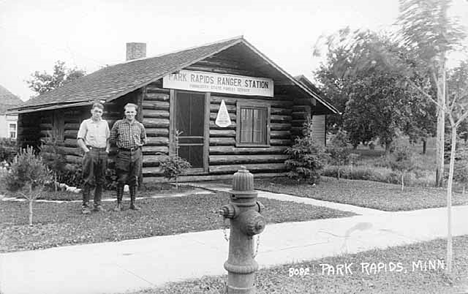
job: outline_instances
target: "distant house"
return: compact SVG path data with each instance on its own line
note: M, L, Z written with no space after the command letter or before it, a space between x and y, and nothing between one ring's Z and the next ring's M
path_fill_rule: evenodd
M19 98L6 89L0 85L0 138L6 138L17 139L17 126L18 114L9 114L7 111L9 108L16 107L24 102Z
M159 163L160 159L175 152L175 132L180 131L178 154L190 162L193 167L180 179L190 181L228 178L242 166L261 177L284 174L285 149L293 143L295 137L302 134L302 125L309 116L337 113L336 109L322 98L316 91L297 80L278 66L241 36L231 39L146 59L146 43L127 43L127 62L106 67L52 91L34 98L15 109L19 114L19 139L22 145L36 145L53 137L60 143L69 163L81 163L81 152L76 143L76 137L80 122L90 116L90 107L94 100L106 103L104 117L111 125L123 116L123 106L130 101L139 105L138 119L145 125L149 139L142 149L144 155L142 172L146 181L164 181ZM42 147L42 151L47 157L47 149ZM111 151L111 162L115 151Z

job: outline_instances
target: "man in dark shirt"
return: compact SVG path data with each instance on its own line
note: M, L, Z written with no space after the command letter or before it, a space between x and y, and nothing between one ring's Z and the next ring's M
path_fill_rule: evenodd
M122 211L122 199L125 184L128 184L130 193L130 201L131 199L130 209L135 210L141 209L135 204L136 194L142 163L142 147L146 142L147 138L145 129L142 123L138 122L135 118L137 112L138 106L132 103L125 104L125 119L116 121L111 130L110 135L110 142L118 147L118 153L116 159L117 187L117 204L114 210L117 211Z

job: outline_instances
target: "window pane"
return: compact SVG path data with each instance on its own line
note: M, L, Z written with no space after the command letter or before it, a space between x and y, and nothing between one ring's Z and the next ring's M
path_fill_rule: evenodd
M241 142L246 143L251 142L252 134L252 109L251 109L246 108L241 110Z
M240 124L241 122L240 131L240 143L262 144L266 144L267 108L246 108L240 108Z
M265 116L265 109L255 109L254 112L255 113L254 117L253 138L253 142L256 143L264 143L264 137L265 139L264 132L264 126L266 125Z

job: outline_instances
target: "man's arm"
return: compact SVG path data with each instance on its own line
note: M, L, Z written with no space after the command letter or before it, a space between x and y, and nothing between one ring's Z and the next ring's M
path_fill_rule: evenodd
M110 132L110 136L108 141L109 143L109 145L116 145L116 141L118 136L118 129L119 121L116 121L113 126Z
M109 153L110 149L110 132L108 123L106 120L106 131L105 129L106 135L106 152Z
M87 132L87 130L85 122L83 121L80 125L80 127L77 136L77 143L80 148L86 153L87 152L89 152L89 150L86 145L84 139L85 136Z
M141 140L141 144L142 146L146 144L147 140L147 137L145 128L143 124L141 123L140 122L141 126L141 137L140 135Z
M78 137L77 142L79 146L85 153L88 152L89 152L89 150L86 145L83 138L79 138Z

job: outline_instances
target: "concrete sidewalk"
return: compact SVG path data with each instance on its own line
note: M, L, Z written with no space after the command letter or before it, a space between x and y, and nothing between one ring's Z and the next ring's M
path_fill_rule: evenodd
M221 275L226 273L222 266L228 255L228 245L221 230L210 231L115 242L62 247L42 250L0 254L0 291L4 294L34 293L41 294L68 293L72 294L85 293L120 293L159 286L167 282L174 282L201 277L205 275ZM260 236L260 246L256 259L261 267L314 259L346 253L351 253L430 240L446 236L446 209L442 208L390 213L315 200L264 192L260 192L259 196L319 205L361 213L361 215L348 218L319 220L304 222L269 224ZM455 206L453 210L453 236L468 234L468 206ZM218 186L212 190L221 190L230 188Z

